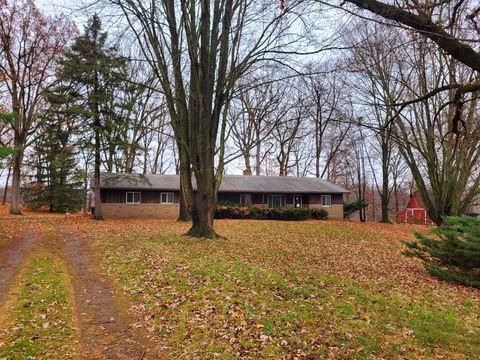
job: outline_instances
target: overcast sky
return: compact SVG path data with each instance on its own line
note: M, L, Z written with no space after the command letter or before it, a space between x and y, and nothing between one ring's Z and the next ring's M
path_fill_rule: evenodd
M92 0L36 0L35 2L44 14L54 16L62 13L75 22L80 33L83 31L83 26L88 18L96 12L102 17L104 26L111 36L115 38L115 29L110 27L108 18L111 13L111 9L101 9L98 5L94 8L86 8L84 4ZM344 23L349 16L339 12L333 11L327 17L325 12L321 18L320 16L317 22L316 18L313 26L316 27L316 34L318 38L331 36L335 33L334 29L341 23ZM307 60L320 62L331 55L329 52L300 58L298 60L300 64ZM238 160L228 165L228 173L241 173L241 165Z

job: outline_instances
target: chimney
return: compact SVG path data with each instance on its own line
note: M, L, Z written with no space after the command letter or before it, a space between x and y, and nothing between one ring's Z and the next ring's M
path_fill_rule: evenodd
M246 176L250 176L252 175L252 171L249 167L248 169L244 169L243 171L243 175Z

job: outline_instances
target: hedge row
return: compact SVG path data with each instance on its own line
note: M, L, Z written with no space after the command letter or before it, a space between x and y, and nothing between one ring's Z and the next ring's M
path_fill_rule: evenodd
M316 219L321 220L328 219L328 211L320 208L314 208L310 209L306 208L291 208L287 207L279 208L268 208L248 207L244 207L220 205L216 208L215 217L217 219L247 219L270 220L277 220L294 221L310 219Z

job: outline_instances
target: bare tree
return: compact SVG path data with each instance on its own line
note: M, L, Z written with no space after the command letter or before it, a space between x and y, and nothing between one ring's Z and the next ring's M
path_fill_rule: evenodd
M292 152L290 157L292 165L291 168L295 171L291 171L294 175L298 177L305 177L311 174L311 170L314 165L315 159L315 152L312 146L311 137L307 133L307 129L302 130L306 136L300 136L296 142L295 142L291 151Z
M62 16L53 18L43 15L35 5L34 0L1 0L0 5L2 9L0 16L0 89L3 98L7 97L11 105L11 111L17 114L10 125L13 132L13 144L16 151L13 158L12 171L11 214L20 214L20 191L21 169L25 149L29 143L30 136L34 133L44 104L42 91L50 82L54 74L56 61L71 39L75 30L71 22Z
M362 21L357 23L351 36L350 42L352 50L350 69L355 75L352 79L350 86L355 89L364 106L368 109L365 114L363 123L373 132L372 138L374 142L370 147L367 158L369 164L372 169L372 175L375 186L381 200L381 222L389 222L389 205L394 188L391 182L392 168L392 159L395 144L393 119L397 110L395 104L401 101L406 85L398 80L399 67L404 66L400 52L396 50L402 45L402 35L399 31ZM376 169L377 165L373 158L377 153L380 160L378 177Z
M143 168L146 173L146 165L145 158L148 151L144 144L146 138L153 139L159 120L164 122L165 114L165 103L163 97L156 89L158 84L149 67L145 67L141 61L131 61L129 66L124 84L118 92L116 101L122 104L118 115L105 134L106 150L107 154L106 159L108 165L107 168L115 166L117 171L132 173L136 165L142 162L138 157L143 154Z
M154 122L150 130L142 140L142 146L144 150L143 173L147 173L147 171L154 174L162 174L171 169L175 170L176 166L175 160L176 154L176 146L168 115L166 110L163 106L154 116Z
M255 175L261 175L261 164L264 159L264 155L262 155L262 148L263 140L268 137L277 124L281 121L282 115L277 112L285 95L285 86L282 82L269 81L269 77L258 77L258 79L247 77L241 81L236 99L234 98L230 107L230 118L232 130L232 139L234 144L242 154L245 166L245 171L250 174L253 174L251 161L253 156L254 162ZM256 151L252 157L252 150Z
M350 3L415 31L436 43L438 47L455 59L473 70L480 71L480 53L471 46L477 43L480 32L479 24L480 8L476 0L438 1L399 1L393 5L375 0L347 0L343 3ZM473 82L447 85L444 89L436 89L435 91L453 88L457 89L461 92L475 91L480 89L480 83L475 79ZM467 34L458 33L458 28L467 29Z
M308 100L306 107L311 122L314 147L315 165L315 169L314 173L316 177L329 178L329 171L333 160L345 140L351 126L351 122L345 121L348 116L347 111L349 100L345 90L345 83L342 83L333 72L319 75L317 74L305 77L305 90ZM326 69L322 69L324 73Z
M367 150L365 135L365 129L362 124L362 119L358 117L357 123L348 134L347 140L345 145L348 150L343 152L343 162L342 166L344 186L352 192L356 200L361 200L366 201L367 199L368 180L366 164ZM366 222L366 208L361 208L359 211L359 218L361 222Z
M280 108L281 112L285 115L285 120L277 124L273 130L271 136L271 140L274 145L273 149L277 162L279 176L288 176L291 168L295 168L297 162L291 160L298 160L298 158L293 157L294 151L297 147L300 139L306 135L306 130L305 123L306 117L304 104L304 100L298 93L294 92L289 94L293 99Z
M302 12L296 2L291 4L288 11L279 11L278 4L259 3L245 0L187 1L176 2L172 0L150 1L129 0L123 1L109 0L121 10L142 47L143 53L159 80L165 97L177 143L180 161L181 189L183 200L181 206L190 208L193 223L188 235L211 238L216 236L213 227L213 218L216 200L216 193L220 184L223 168L226 122L225 112L238 79L255 63L266 58L271 51L276 51L279 61L283 51L281 37L288 36L290 42L294 42L292 23ZM215 157L218 153L218 167L215 171ZM220 152L217 152L217 141L220 137ZM193 191L193 177L196 184L196 192Z
M447 93L438 93L434 96L424 96L430 93L430 89L437 87L443 83L463 83L472 82L477 77L476 73L441 53L425 40L419 38L408 48L410 70L402 73L402 81L408 84L408 97L417 99L403 110L396 123L399 148L412 173L423 200L430 213L432 220L438 224L442 224L444 216L464 213L480 190L480 150L477 145L480 140L478 93L474 92L458 97L458 92L452 90Z
M405 192L405 189L408 184L408 177L411 177L408 167L400 153L397 146L393 153L390 164L391 170L393 201L393 207L396 214L400 210L401 206L403 207L407 204L400 200L400 194ZM408 193L412 193L411 189Z

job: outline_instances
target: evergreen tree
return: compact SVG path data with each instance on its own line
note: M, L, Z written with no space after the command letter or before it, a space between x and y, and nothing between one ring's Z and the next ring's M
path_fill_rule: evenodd
M368 202L364 199L357 199L352 202L348 203L344 203L344 218L348 219L350 215L351 215L357 211L360 211L367 208L368 206Z
M100 192L99 187L101 163L102 138L106 136L106 124L117 118L119 105L114 93L123 85L126 77L126 59L118 55L116 48L107 46L107 33L102 31L101 21L95 14L88 22L83 34L76 38L71 48L63 57L60 62L59 83L53 91L56 103L64 103L66 111L79 122L87 135L92 134L94 158L94 178L95 198L100 200ZM94 219L103 219L100 201L95 202Z
M404 242L407 248L404 252L405 255L417 257L421 259L426 269L433 275L445 280L458 282L463 284L480 288L480 219L466 216L459 217L451 216L444 219L444 225L432 230L432 237L418 233L414 234L418 241Z
M27 206L33 209L46 209L51 212L79 211L82 205L84 195L82 184L81 174L77 168L77 162L75 156L75 145L71 141L71 137L74 133L73 122L60 119L55 116L45 121L42 130L43 136L39 138L34 147L34 164L32 164L36 171L34 179L24 191L24 196Z

